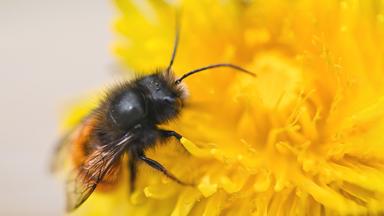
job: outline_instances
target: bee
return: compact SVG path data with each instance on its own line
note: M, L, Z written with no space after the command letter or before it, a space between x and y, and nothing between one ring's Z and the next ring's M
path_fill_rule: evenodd
M255 74L234 64L223 63L210 65L190 71L177 78L172 69L179 41L179 31L177 26L176 30L174 44L170 62L166 68L157 70L148 75L140 75L136 78L125 82L112 88L98 106L92 111L70 132L62 138L57 147L52 168L56 171L63 162L60 156L66 148L74 167L68 176L66 188L67 194L67 211L72 211L82 205L96 189L103 191L116 185L120 181L123 155L128 155L128 161L130 192L134 191L138 163L142 162L152 168L159 171L172 180L182 185L190 185L175 176L160 163L146 156L146 150L154 147L157 143L166 141L171 138L181 139L182 135L175 131L162 129L159 125L175 119L181 113L186 97L186 91L182 82L187 77L199 72L220 67L227 67L255 76Z

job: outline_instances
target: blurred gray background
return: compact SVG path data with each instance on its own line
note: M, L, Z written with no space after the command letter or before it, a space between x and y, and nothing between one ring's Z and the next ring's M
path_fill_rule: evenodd
M115 12L110 0L0 0L0 141L0 215L4 216L21 215L63 215L64 199L62 184L48 172L48 164L53 146L59 135L58 126L63 108L76 97L92 89L98 89L111 80L111 66L114 61L109 49L113 36L111 25Z

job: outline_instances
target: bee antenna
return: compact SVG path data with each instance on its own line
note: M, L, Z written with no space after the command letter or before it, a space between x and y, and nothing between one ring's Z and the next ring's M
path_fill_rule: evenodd
M228 67L250 75L254 77L256 77L256 74L245 69L239 66L232 64L225 63L222 63L218 64L214 64L210 65L200 68L196 69L186 73L180 77L180 78L175 81L175 84L177 84L181 83L181 81L189 76L202 71L215 68L222 67Z
M180 12L178 11L176 12L175 31L175 36L173 50L170 62L167 68L168 73L171 69L173 65L174 61L176 55L179 42L180 28Z

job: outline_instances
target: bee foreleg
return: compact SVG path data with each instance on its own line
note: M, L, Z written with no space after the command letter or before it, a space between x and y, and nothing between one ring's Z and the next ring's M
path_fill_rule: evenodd
M159 133L160 132L162 137L166 138L170 137L174 137L179 140L182 138L182 135L176 132L171 130L167 130L159 129Z
M180 143L182 137L183 137L182 135L174 131L170 130L158 129L159 133L160 131L160 136L164 139L171 137L175 137ZM183 145L182 145L186 151L187 152L188 152Z
M171 173L162 165L158 162L145 156L144 153L140 153L139 155L139 159L140 159L150 166L151 167L161 172L169 178L180 184L185 185L190 185L188 184L183 182L176 177Z

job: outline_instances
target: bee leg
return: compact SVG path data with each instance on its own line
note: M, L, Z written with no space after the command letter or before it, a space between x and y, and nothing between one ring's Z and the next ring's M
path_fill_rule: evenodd
M174 131L170 130L158 129L158 130L160 133L162 138L164 138L175 137L180 143L180 141L183 136L180 134ZM187 149L182 145L184 149L187 153L189 153Z
M166 138L170 137L174 137L179 140L182 138L182 137L183 136L178 133L174 131L168 130L159 129L160 133L161 133L162 137Z
M183 182L176 177L172 174L162 165L158 162L145 156L143 152L139 153L139 159L140 159L146 163L146 164L155 169L161 172L169 178L178 183L182 185L190 185L188 184Z
M130 158L129 157L128 165L130 176L130 192L133 193L135 189L135 185L137 173L137 157L136 157L132 154Z

